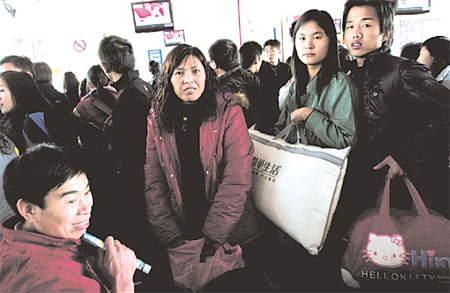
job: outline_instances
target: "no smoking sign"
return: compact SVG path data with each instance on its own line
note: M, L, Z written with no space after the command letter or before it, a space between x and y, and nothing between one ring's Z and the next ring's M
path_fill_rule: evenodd
M86 47L86 42L83 40L76 40L75 42L74 40L73 46L75 50L75 51L80 52L81 52L85 51Z

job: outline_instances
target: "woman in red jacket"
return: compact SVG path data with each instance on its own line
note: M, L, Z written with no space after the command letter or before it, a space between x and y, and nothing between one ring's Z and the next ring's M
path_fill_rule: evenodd
M160 243L169 248L179 247L187 241L205 238L205 243L202 250L202 257L213 255L218 247L227 242L231 244L244 244L257 236L257 227L253 217L249 217L247 211L252 210L252 199L246 196L251 187L252 178L251 167L254 150L240 105L245 105L247 101L244 96L227 94L217 92L214 76L203 54L198 48L187 45L179 45L170 52L164 62L155 100L149 114L145 172L146 180L146 197L148 218Z

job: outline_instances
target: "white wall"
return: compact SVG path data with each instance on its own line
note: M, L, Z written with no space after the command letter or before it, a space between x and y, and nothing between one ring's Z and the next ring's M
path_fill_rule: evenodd
M149 49L161 49L164 58L173 47L165 47L162 32L142 33L135 33L132 21L131 3L138 0L6 0L17 12L13 19L0 4L0 25L2 39L0 49L0 58L9 54L27 55L34 61L45 61L54 69L54 84L58 89L62 89L62 76L65 71L73 71L81 81L90 66L98 63L97 51L98 45L103 36L114 34L128 39L133 45L136 57L136 65L144 79L149 80L150 74L147 69ZM255 40L262 44L266 40L274 37L274 27L278 38L284 41L284 60L291 54L291 45L287 31L293 17L313 8L327 10L333 18L341 18L344 0L171 0L175 25L175 29L184 29L186 42L200 48L206 56L210 45L219 38L229 38L239 45L241 41ZM395 40L393 50L397 55L402 41L416 37L415 41L422 41L433 35L443 35L450 36L450 24L447 16L449 0L433 0L431 13L419 15L397 16ZM84 40L87 48L82 52L76 52L73 45L76 40ZM402 28L405 21L410 25L417 23L417 28L413 34ZM238 8L240 8L240 31Z

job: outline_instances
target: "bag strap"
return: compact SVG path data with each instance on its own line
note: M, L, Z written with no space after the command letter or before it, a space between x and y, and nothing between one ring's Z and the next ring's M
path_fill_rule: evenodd
M299 133L300 138L300 142L305 145L308 145L307 142L306 138L303 132L304 124L305 123L301 123L295 124L295 123L291 121L285 128L274 137L274 139L280 139L280 138L284 139L289 134L293 127L295 127L297 130L298 135Z
M430 215L422 199L417 190L409 179L405 176L403 176L403 179L413 200L413 204L417 211L419 216ZM390 184L391 180L388 173L386 177L385 182L384 190L383 190L380 208L379 215L386 216L390 215Z

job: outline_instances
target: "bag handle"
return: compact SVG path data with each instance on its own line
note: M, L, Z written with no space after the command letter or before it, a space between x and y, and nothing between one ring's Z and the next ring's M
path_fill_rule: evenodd
M275 136L274 139L285 139L291 131L295 128L300 137L300 142L305 145L307 145L307 141L302 129L304 126L304 122L296 124L295 123L291 121L288 125Z
M409 179L405 176L403 176L403 179L413 200L413 204L417 211L419 216L430 215L422 199L417 190ZM385 184L382 196L380 210L379 215L388 216L390 211L390 184L391 180L388 173L385 180Z

